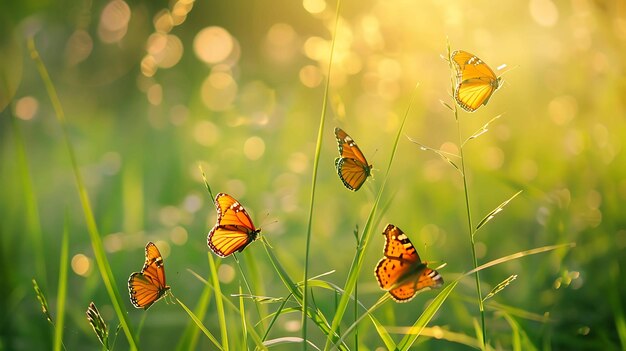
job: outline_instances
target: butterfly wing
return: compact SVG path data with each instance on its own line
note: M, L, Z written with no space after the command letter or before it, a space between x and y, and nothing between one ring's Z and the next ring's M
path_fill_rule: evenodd
M473 112L481 106L486 105L492 94L500 87L500 80L489 66L473 54L460 50L452 53L451 57L456 71L456 78L457 84L455 88L454 95L455 99L460 106L469 112Z
M221 257L225 257L237 251L241 252L247 245L256 239L260 230L256 229L250 217L242 205L230 195L223 193L218 193L215 199L215 203L217 210L217 220L216 224L211 230L208 235L207 242L212 251Z
M335 135L338 143L338 147L340 155L335 161L335 165L339 176L344 185L350 190L355 191L359 190L367 178L371 173L371 165L368 164L365 157L358 146L350 136L344 131L337 127L335 130Z
M399 302L408 302L422 289L439 287L443 284L443 280L437 272L427 267L425 263L421 262L419 255L407 236L395 225L389 224L384 231L385 239L384 257L380 260L376 268L376 277L381 288L388 291L395 300Z
M146 259L142 271L133 273L129 278L128 284L131 303L137 308L147 309L155 302L163 296L170 288L166 283L164 267L164 262L158 248L151 241L146 245L145 252Z

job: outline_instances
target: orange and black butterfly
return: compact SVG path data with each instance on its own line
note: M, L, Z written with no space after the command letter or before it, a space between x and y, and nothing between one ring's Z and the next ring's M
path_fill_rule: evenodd
M451 59L454 64L456 75L456 86L454 92L454 97L458 104L464 109L469 112L473 112L483 105L486 105L492 95L501 85L501 77L497 77L491 68L475 55L458 49L451 54Z
M372 165L369 165L365 157L353 139L344 131L337 127L334 131L337 140L340 157L335 159L335 165L339 176L345 187L353 191L359 190L366 180L371 174Z
M379 262L376 268L375 273L378 283L382 289L388 291L394 300L398 302L408 302L421 290L441 287L444 282L440 274L436 271L427 267L427 263L421 261L419 255L409 239L399 228L392 224L388 224L383 233L386 240L384 251L384 256Z
M221 257L225 257L235 252L240 252L249 244L257 238L261 230L256 229L250 217L242 205L230 195L223 193L218 193L215 198L215 203L217 210L217 221L215 225L209 233L207 239L208 245L214 253Z
M137 308L147 309L155 302L165 295L169 291L170 286L166 285L166 280L164 268L164 261L156 245L149 241L145 248L145 262L141 272L136 272L131 274L128 281L128 285L131 303Z

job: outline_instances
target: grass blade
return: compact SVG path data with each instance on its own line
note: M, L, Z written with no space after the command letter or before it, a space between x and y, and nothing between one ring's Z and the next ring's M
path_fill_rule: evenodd
M181 301L177 298L175 298L177 302L185 311L196 324L200 330L204 331L203 332L212 343L220 350L224 350L224 349L217 340L208 330L193 312Z
M63 336L65 313L65 307L67 292L68 263L69 239L69 219L66 215L61 248L59 270L58 288L57 297L57 316L54 340L53 350L59 351L63 345Z
M137 350L137 345L128 318L125 306L122 301L117 285L112 273L95 220L85 185L77 163L73 146L70 141L69 135L67 129L65 115L47 70L35 47L34 39L31 37L28 41L31 57L34 61L53 105L57 120L61 128L74 175L75 180L93 250L97 265L102 277L104 284L128 341L130 350Z
M341 0L337 1L334 27L332 37L327 75L325 84L324 93L317 138L312 175L312 182L310 198L306 238L305 249L305 258L303 278L303 299L302 304L303 308L303 312L301 320L302 330L302 338L307 341L307 323L306 312L308 309L308 295L307 291L308 275L308 269L310 246L312 233L313 211L314 207L318 170L324 131L325 120L328 101L331 72L336 37L340 10ZM306 351L306 342L303 346Z
M241 286L239 286L239 307L242 326L242 344L241 349L247 349L247 326L245 312L244 303Z
M478 230L495 217L495 215L503 211L504 207L507 206L510 201L511 201L520 194L521 194L523 190L520 190L493 210L486 215L478 224L475 229L474 234L475 235Z
M459 157L458 155L446 152L436 149L427 146L422 144L416 140L407 136L408 140L418 145L421 150L425 151L429 151L434 153L440 157L442 159L453 167L462 174L462 172L458 165L449 157Z
M17 171L19 175L20 183L23 190L25 204L26 226L26 231L30 234L35 253L34 257L35 269L36 274L45 288L47 285L47 276L45 260L45 255L41 225L36 196L33 188L33 184L28 163L24 140L19 123L12 114L10 118L14 135L16 156Z
M432 301L420 316L411 328L411 333L406 335L403 338L398 345L398 350L408 350L421 334L422 331L434 316L459 282L459 278L444 288L442 290Z
M501 117L503 115L497 115L497 116L493 118L483 125L480 129L475 132L462 143L461 147L462 147L468 142L471 140L475 139L484 134L490 130L488 128L490 124Z
M215 291L216 310L217 310L218 323L220 327L221 339L224 351L228 351L228 339L227 326L225 318L225 313L220 284L217 272L215 261L211 252L208 252L209 263L210 271L213 287Z
M192 319L187 326L183 335L179 341L176 349L179 351L196 349L200 330ZM205 286L202 292L197 305L194 311L194 315L200 320L203 320L210 304L211 299L210 299L212 290L210 284L205 282Z

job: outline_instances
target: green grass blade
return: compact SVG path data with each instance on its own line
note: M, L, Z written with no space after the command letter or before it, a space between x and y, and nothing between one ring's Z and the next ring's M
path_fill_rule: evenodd
M180 351L196 349L200 330L192 319L187 326L181 338L178 343L176 350ZM209 305L210 305L212 288L209 284L205 282L205 286L201 294L197 305L194 310L194 314L199 320L203 320L206 315Z
M330 51L328 68L324 90L324 94L316 144L313 168L312 173L312 182L310 198L306 238L305 249L305 258L303 278L303 302L302 300L303 311L301 319L302 331L302 336L303 340L307 341L307 321L306 312L308 309L308 289L307 289L309 266L309 257L312 232L313 212L314 208L318 170L324 131L325 120L328 101L330 83L331 71L339 18L341 0L337 1L334 27L333 31ZM306 351L306 341L303 346Z
M247 329L248 329L246 321L245 310L244 301L242 293L242 289L240 285L239 287L239 308L242 326L242 344L241 349L247 349Z
M53 348L55 351L59 351L63 345L63 334L65 318L65 307L67 292L68 265L69 237L69 221L68 216L66 216L61 247L59 270L58 288L57 297L57 316Z
M224 349L217 340L208 330L203 324L199 318L181 301L177 298L175 298L177 302L185 311L195 323L198 327L216 347L220 350L224 350Z
M626 317L625 317L620 295L619 293L620 289L620 285L623 284L623 280L620 279L620 268L618 263L615 260L609 270L612 282L613 287L610 291L610 302L613 308L616 328L619 339L623 350L626 349Z
M475 235L478 230L495 217L495 215L503 211L504 207L507 206L510 201L511 201L520 194L521 194L523 190L520 190L493 210L486 215L478 224L475 229L474 234Z
M125 306L122 301L121 297L104 250L102 240L99 233L91 207L86 189L77 163L73 146L70 141L63 110L47 70L36 49L33 38L29 38L28 43L30 51L31 57L34 61L50 98L55 111L56 117L62 130L64 139L74 175L76 184L93 250L97 265L102 277L104 284L128 341L130 350L137 350L137 345L128 318Z
M377 210L388 179L389 175L396 153L399 141L401 135L409 113L415 101L417 85L412 95L409 105L406 110L402 121L395 138L383 181L364 226L360 249L358 249L352 262L344 288L344 293L340 300L334 315L331 326L331 332L328 336L324 349L328 350L331 345L335 340L330 337L335 335L343 318L358 280L362 267L366 250L371 238L372 232L372 226L373 220L376 216Z
M482 351L486 351L487 347L486 341L483 338L483 331L480 324L478 323L476 319L472 319L472 322L474 329L475 334L477 339L479 343L479 347Z
M464 276L475 273L479 271L502 263L520 258L527 256L545 252L551 251L562 248L571 248L576 246L575 243L566 243L568 244L552 245L546 246L529 250L522 251L493 260L482 265L464 274Z
M24 140L19 123L15 117L11 116L10 120L14 135L17 169L19 176L21 186L23 190L25 204L26 226L26 230L31 236L31 241L35 251L34 258L36 275L44 287L47 287L47 275L45 261L45 255L41 225L36 196L33 187Z
M502 314L511 327L513 333L512 337L513 351L519 351L523 350L526 351L535 351L537 350L536 346L532 343L525 332L515 319L506 313Z
M421 334L421 332L434 316L459 282L459 280L457 279L444 288L442 290L432 301L420 316L411 328L412 332L409 334L405 335L398 345L398 350L408 350Z
M208 252L209 263L210 271L213 287L215 291L216 310L217 310L218 323L220 327L220 331L222 344L225 351L228 351L228 339L227 324L225 318L225 313L220 284L216 266L215 261L211 252Z

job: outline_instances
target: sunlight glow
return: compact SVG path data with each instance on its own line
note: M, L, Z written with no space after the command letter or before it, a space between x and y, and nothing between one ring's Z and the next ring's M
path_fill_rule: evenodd
M224 28L213 26L202 29L197 34L194 39L193 46L196 56L202 61L208 64L215 64L226 60L233 51L234 45L233 38Z
M106 43L113 43L118 42L123 39L127 32L131 14L130 8L127 3L121 0L113 0L106 5L101 14L98 30L98 34L101 40Z
M253 160L257 160L262 157L265 151L265 142L260 137L254 136L247 139L244 144L244 154L248 159Z
M15 106L15 110L14 112L17 117L23 120L31 120L36 114L39 108L38 100L31 96L28 96L21 98L16 102Z
M72 257L71 262L71 266L74 273L81 276L85 277L89 276L92 270L91 260L87 256L83 254L77 254Z

